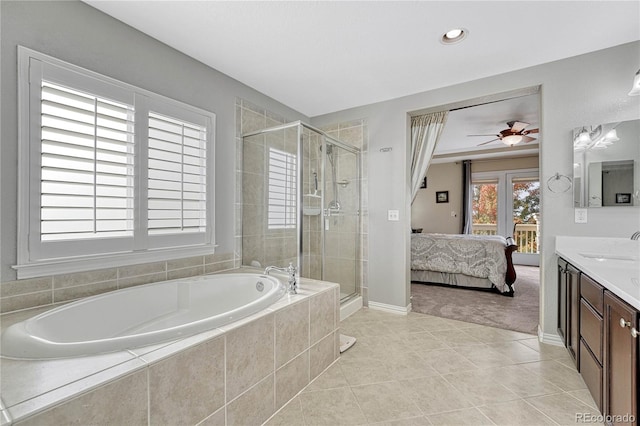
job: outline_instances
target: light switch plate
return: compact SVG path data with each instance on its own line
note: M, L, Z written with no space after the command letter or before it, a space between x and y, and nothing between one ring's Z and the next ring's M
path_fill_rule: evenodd
M575 211L575 223L587 223L587 211L589 211L585 208L576 208Z
M388 221L399 221L399 210L388 210Z

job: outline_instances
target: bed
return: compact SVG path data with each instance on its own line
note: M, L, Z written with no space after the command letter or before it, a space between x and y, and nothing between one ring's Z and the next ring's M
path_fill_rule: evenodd
M513 285L516 279L516 274L512 261L512 254L517 248L511 237L450 234L433 234L411 233L411 282L443 284L466 287L490 289L508 296L513 296L514 291Z

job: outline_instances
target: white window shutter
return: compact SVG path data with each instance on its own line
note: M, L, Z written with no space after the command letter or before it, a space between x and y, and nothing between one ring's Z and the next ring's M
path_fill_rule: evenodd
M148 144L148 235L206 233L207 214L207 127L153 112L149 112Z
M46 81L41 82L41 110L40 237L42 241L53 241L111 237L126 237L134 235L134 107Z

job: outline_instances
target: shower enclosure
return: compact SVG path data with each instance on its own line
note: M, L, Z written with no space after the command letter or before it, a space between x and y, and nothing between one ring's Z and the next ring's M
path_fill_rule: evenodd
M301 122L295 122L243 135L242 200L242 264L257 266L286 266L291 262L297 266L300 276L339 283L343 302L358 295L360 278L359 264L360 192L359 149L344 143L315 128Z

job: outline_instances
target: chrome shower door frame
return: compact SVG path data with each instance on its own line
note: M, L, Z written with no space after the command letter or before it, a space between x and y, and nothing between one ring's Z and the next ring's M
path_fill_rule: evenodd
M357 279L361 279L360 261L361 225L361 153L360 149L345 143L329 135L323 131L301 121L293 122L243 134L242 139L249 137L292 128L297 128L297 148L296 159L297 163L296 178L296 197L298 205L296 212L297 243L298 253L296 266L300 274L304 273L303 259L304 255L303 244L304 233L303 220L304 195L303 180L305 170L303 158L304 148L303 134L305 129L316 133L322 137L322 151L326 153L328 143L355 155L356 169L356 190L358 201L355 221L357 240L355 244L354 274ZM321 194L322 223L321 228L322 236L321 252L322 260L321 279L325 279L325 232L326 226L325 222L329 218L324 214L325 206L325 190ZM322 189L326 178L326 155L322 155ZM359 295L360 282L356 282L355 293L350 294L340 302L343 302Z

